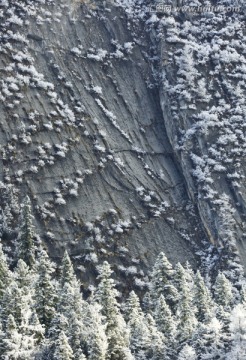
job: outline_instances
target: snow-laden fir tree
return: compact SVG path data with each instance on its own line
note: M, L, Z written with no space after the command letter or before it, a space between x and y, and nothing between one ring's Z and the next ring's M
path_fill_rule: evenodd
M80 291L80 282L77 280L72 263L69 256L67 252L65 252L62 262L61 273L61 278L59 282L59 298L57 304L57 308L62 315L67 319L67 325L66 329L63 329L68 338L70 344L72 348L75 360L76 360L83 356L83 352L86 347L86 337L88 333L88 329L87 326L91 326L87 323L88 317L88 303L83 300L82 295Z
M53 360L74 360L74 357L72 349L69 344L68 339L64 332L65 331L61 331L58 338L55 343L55 348Z
M150 295L152 308L154 308L157 303L160 296L162 294L171 308L174 308L178 300L179 295L175 287L173 286L172 281L174 273L173 267L167 258L164 253L160 253L156 261L151 274L150 287Z
M2 238L6 238L6 236L10 235L12 231L11 229L11 225L13 221L13 217L11 213L11 210L9 205L6 205L4 210L0 208L0 237Z
M88 332L88 328L85 328L83 323L79 320L79 316L74 312L71 312L70 318L68 320L68 326L65 332L67 334L69 342L74 354L74 360L78 360L83 354L83 350L85 342L84 336L85 338L84 332Z
M48 339L50 340L50 344L54 343L58 338L61 332L67 333L68 332L69 322L68 318L59 312L59 309L57 309L57 310L54 317L53 318L50 325L48 335Z
M190 268L188 263L186 263L186 267L184 267L179 263L177 263L174 268L173 282L179 294L181 291L182 286L184 279L186 282L188 287L192 290L193 284L194 274L192 270Z
M225 308L230 308L232 304L233 300L232 284L231 283L225 276L224 274L220 272L217 277L216 280L214 287L214 294L215 300L217 304L222 306Z
M223 342L225 351L227 354L231 347L231 343L232 339L231 329L230 325L231 321L230 316L231 318L231 313L230 309L225 309L222 305L218 305L216 309L216 318L220 321L221 327L221 338Z
M0 244L0 299L1 299L8 285L10 284L12 276L12 272L9 269L9 268L5 254L3 253L2 244Z
M125 318L127 322L131 320L132 316L136 316L136 313L140 318L141 316L143 317L144 315L142 310L140 304L139 298L136 293L132 290L129 295L124 307L124 312Z
M195 316L195 309L193 303L193 295L187 282L184 278L181 284L181 289L180 298L177 309L177 338L180 345L182 345L191 338L196 328L197 324L197 320Z
M87 335L88 358L88 360L106 360L107 358L108 343L106 334L105 330L107 325L103 323L103 318L100 312L102 308L97 303L93 303L95 304L89 306L88 313L88 320L89 326L87 329L88 334Z
M198 321L204 323L209 322L213 316L214 308L214 307L211 295L199 271L198 270L195 277L194 286L194 303L196 311L196 316Z
M223 340L222 335L222 326L219 320L214 317L210 322L205 324L199 323L193 342L198 355L200 353L199 359L204 360L211 360L215 359L219 360L223 360L225 356L225 352Z
M1 317L4 325L6 322L6 317L11 314L14 318L18 331L22 336L22 350L24 354L28 343L33 344L33 347L38 346L44 335L44 329L39 321L36 313L34 297L34 282L33 280L34 276L32 271L28 267L23 260L19 260L13 276L13 280L4 294L2 304L2 312Z
M105 319L106 325L106 332L108 343L108 347L107 360L129 360L133 358L129 350L129 331L119 309L119 305L117 301L118 292L115 288L114 280L111 277L112 271L108 263L105 261L99 269L99 274L98 278L100 282L99 283L96 294L96 299L101 306L101 312Z
M157 304L154 314L154 316L158 330L165 336L166 354L166 358L172 358L175 352L176 344L176 330L177 332L176 325L177 327L176 322L174 317L169 307L166 302L164 297L161 295Z
M64 253L64 254L62 261L61 272L60 283L62 288L65 284L68 284L73 287L76 284L77 287L78 281L76 275L75 276L73 265L70 258L68 253L67 250Z
M231 313L231 316L230 321L231 319L230 327L232 338L231 351L227 352L226 360L241 360L246 359L246 309L244 305L243 304L239 304L234 307L234 308Z
M149 359L151 354L150 345L151 338L150 337L150 333L148 328L147 323L143 318L136 318L132 317L128 324L130 331L130 349L133 355L135 360L145 360Z
M125 307L126 309L126 315L128 319L128 326L130 330L130 349L133 355L136 360L148 359L150 356L150 340L151 342L150 334L145 317L141 309L138 297L133 290L130 294Z
M18 259L24 260L28 266L32 267L35 262L35 246L34 242L35 234L33 223L33 218L30 198L27 195L24 200L23 205L21 209L20 220L20 224L18 236L17 241L17 255Z
M180 352L178 356L178 360L197 360L196 352L195 351L193 347L187 344L182 348L182 350Z
M148 330L149 330L150 350L150 358L153 360L162 360L166 353L165 338L163 334L160 331L159 332L154 319L149 313L146 317Z
M26 333L24 329L24 332L22 327L18 329L14 317L11 315L9 315L7 322L6 332L3 341L3 359L16 360L14 359L21 360L30 360L34 359L34 355L36 350L36 343L33 334Z
M30 292L34 293L34 289L32 287L35 281L36 277L36 273L32 270L30 268L22 259L19 259L16 267L14 270L13 276L19 288L23 293Z
M4 358L13 360L16 359L20 358L20 354L22 338L22 334L18 332L16 323L14 317L10 314L7 319L6 330L4 334L3 333L2 344L2 349L1 356L4 360Z
M35 268L37 275L35 283L35 292L34 297L36 305L36 309L40 322L44 325L47 331L55 312L55 305L57 300L57 296L56 287L52 279L52 275L54 271L54 267L50 260L48 255L44 249L39 254L36 264Z
M11 315L12 315L17 323L20 324L21 322L22 300L22 295L23 295L17 284L15 280L13 279L8 287L7 287L2 299L0 311L3 328L5 331L7 321L10 314Z
M168 305L167 304L163 295L161 295L158 301L155 311L155 318L158 329L164 334L167 339L169 339L174 338L176 330L176 322Z

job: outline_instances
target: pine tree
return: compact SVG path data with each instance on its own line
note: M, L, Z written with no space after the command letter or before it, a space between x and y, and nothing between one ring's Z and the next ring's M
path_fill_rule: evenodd
M150 332L147 325L147 322L141 310L138 297L134 292L131 292L127 304L127 316L129 320L128 322L128 326L130 330L130 349L133 355L136 360L141 360L148 359L150 355Z
M230 352L227 352L227 356L226 359L230 360L234 359L237 360L246 359L246 311L245 307L241 304L239 304L233 308L231 315L231 319L230 327L232 335L232 347Z
M61 331L57 340L55 343L55 348L53 360L73 360L74 358L73 352L72 349L69 344L67 337L64 332L65 331Z
M9 315L12 315L19 326L21 323L22 299L22 293L17 284L15 280L12 280L9 286L7 287L2 299L1 304L1 308L0 308L2 324L3 324L3 329L5 330L7 322Z
M44 339L45 329L43 325L40 322L37 315L36 311L33 311L33 312L31 315L28 320L28 327L27 329L29 333L33 334L34 340L36 344L40 344L43 339Z
M132 316L135 316L136 314L143 317L144 315L141 308L139 298L134 291L131 291L127 300L124 307L124 312L125 318L127 322L131 320Z
M2 248L2 244L0 244L0 302L6 289L9 285L11 281L12 276L12 272L9 270L9 266L8 266L5 254L3 252Z
M53 264L50 261L47 253L43 250L39 255L38 261L36 265L37 278L35 284L35 293L34 297L35 301L37 314L41 323L41 324L45 325L46 329L47 330L54 315L55 311L55 305L57 298L56 288L52 279L52 274L54 270Z
M87 341L88 345L88 360L106 360L107 356L108 344L106 335L105 331L107 326L103 324L103 319L100 313L101 308L98 304L94 304L89 306L89 314L88 312L90 326L89 329L90 329Z
M194 337L194 346L201 360L215 359L219 360L223 360L225 356L225 352L223 340L222 335L222 326L220 322L216 318L212 318L211 322L204 324L200 323L197 331Z
M146 318L147 320L147 326L149 331L150 349L150 358L154 360L162 360L166 353L165 339L164 335L160 332L158 330L155 322L153 318L149 313Z
M68 318L69 318L74 311L74 287L68 284L70 283L65 283L63 287L59 292L59 298L57 306L58 307L60 312Z
M28 265L21 259L19 259L16 267L14 271L14 278L20 290L24 293L29 292L32 290L33 293L34 291L35 290L30 288L32 288L32 285L35 281L36 273L31 270L30 269Z
M67 317L62 314L57 310L54 317L51 322L48 333L48 338L53 342L57 340L61 332L67 333L68 331L69 325L69 321Z
M165 336L168 340L169 339L173 338L176 331L176 324L173 316L169 307L166 302L164 297L161 295L157 304L157 306L155 310L155 317L158 328Z
M108 263L105 261L99 270L99 274L98 278L100 282L98 286L96 295L96 299L102 307L101 314L105 317L106 325L106 333L108 341L108 360L124 360L133 359L129 351L129 332L126 326L126 324L119 310L119 305L116 299L118 292L116 291L114 282L111 278L112 271Z
M5 333L4 333L2 324L0 321L0 358L3 358L4 353L5 349L5 345L4 341L5 337Z
M15 359L22 360L30 360L34 358L35 348L35 341L33 335L25 333L22 329L18 330L14 317L11 314L8 318L6 332L6 336L3 340L4 347L3 356L4 359L15 360Z
M158 302L160 295L163 295L171 309L173 309L177 303L179 296L177 290L172 283L172 279L174 274L174 271L171 264L168 260L164 253L160 253L157 259L151 274L150 289L150 296L152 303L152 310Z
M192 337L193 333L195 330L197 325L197 321L195 315L195 309L193 305L193 298L186 280L184 279L181 285L180 301L179 302L177 312L178 325L177 326L177 334L180 346L181 345L182 345Z
M178 358L178 360L197 360L196 352L195 351L190 345L186 344L180 352Z
M64 284L68 284L73 287L74 285L78 283L77 281L76 274L75 276L73 265L69 256L67 250L66 250L63 257L61 269L61 280L60 278L61 287L65 286L64 285Z
M185 280L186 282L188 287L192 290L194 276L193 277L192 279L191 274L194 275L192 271L189 266L188 261L186 264L186 268L185 268L179 263L177 263L174 269L174 284L179 294L181 291L182 285Z
M137 318L134 322L133 319L129 325L130 327L130 348L131 352L136 360L145 360L149 359L151 355L150 344L151 338L150 340L150 335L146 322L141 319L137 320Z
M6 211L2 211L4 210L0 208L0 238L2 238L7 234L10 232L10 228L8 223L8 219L6 215Z
M232 304L233 300L232 286L230 282L225 276L223 273L219 273L216 279L216 280L214 288L215 288L214 294L215 300L217 304L222 306L225 308L230 308Z
M224 345L225 353L229 353L228 352L231 347L231 340L232 342L230 325L231 321L230 319L231 315L231 312L228 311L221 305L217 307L216 312L216 318L220 321L221 327L221 338Z
M18 332L15 320L13 316L9 315L7 319L6 331L4 335L3 336L3 342L2 340L3 348L3 357L1 358L12 359L18 359L19 351L21 347L21 345L22 335Z
M242 305L243 303L245 307L246 305L246 288L245 284L243 284L240 292L241 298L241 300L240 298Z
M196 310L196 316L199 322L209 322L211 319L213 315L213 305L211 296L208 289L205 284L203 279L199 271L198 270L195 277L194 288L194 303Z
M161 295L157 304L154 315L157 327L160 332L165 336L166 352L166 357L172 358L174 354L176 346L175 342L176 334L176 322L169 307L166 302L163 296L164 295Z
M86 324L84 324L81 320L81 316L73 311L70 315L68 319L68 326L65 332L67 334L69 342L74 354L74 360L79 360L83 354L83 350L85 349L87 344L86 342L86 338L90 332L90 325ZM81 307L81 312L83 312L83 310Z
M32 220L33 219L31 207L31 203L30 199L27 195L24 200L22 209L21 210L20 223L20 227L18 236L17 241L17 253L18 259L24 260L28 266L32 267L35 262L35 250L34 239L35 235L34 228Z

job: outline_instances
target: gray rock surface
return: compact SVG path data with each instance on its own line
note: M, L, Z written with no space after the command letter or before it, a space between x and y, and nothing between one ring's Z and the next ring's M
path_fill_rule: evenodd
M160 251L165 251L173 262L189 260L195 267L198 259L195 253L207 239L210 227L203 218L210 210L199 204L199 212L196 206L195 187L190 179L191 164L181 159L174 148L173 138L177 130L170 113L165 89L160 92L153 74L155 56L153 43L143 21L129 18L123 8L109 3L88 3L70 0L33 2L20 0L1 4L4 21L1 25L0 69L1 73L0 124L1 161L0 180L7 184L13 184L21 200L27 192L32 200L36 224L42 238L54 258L60 258L67 247L82 272L84 267L92 267L105 258L120 265L123 272L127 266L140 263L146 267L152 264ZM206 222L207 231L203 230Z

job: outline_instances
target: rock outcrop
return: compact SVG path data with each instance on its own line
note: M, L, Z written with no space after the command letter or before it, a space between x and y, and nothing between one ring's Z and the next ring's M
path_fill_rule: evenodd
M0 131L1 153L0 179L4 185L13 188L20 200L27 194L31 197L37 228L54 259L60 258L66 247L82 272L86 263L93 270L98 261L106 258L117 264L119 271L130 276L134 275L141 287L141 268L150 266L160 251L165 251L173 262L189 260L195 267L199 258L195 254L209 243L222 244L226 224L234 227L234 220L238 221L238 228L243 227L244 191L235 190L235 167L243 168L240 155L230 158L231 178L223 162L206 163L212 148L216 158L217 142L228 128L220 126L224 114L222 108L236 120L228 125L237 141L243 141L244 135L235 125L241 122L227 105L236 93L222 88L224 80L210 92L210 82L222 76L220 72L210 74L211 68L206 65L213 53L212 44L206 55L193 48L190 42L208 41L198 36L198 18L185 19L179 16L149 14L145 2L113 2L59 0L34 2L29 0L9 1L1 1L1 26L0 66L1 76L0 103L1 124ZM206 120L217 103L222 111L212 124L201 130L198 119ZM238 27L238 40L234 35L236 48L244 36ZM205 171L210 165L214 171L213 176ZM197 174L203 175L203 183L197 182ZM196 67L192 62L193 56L198 56ZM223 73L226 77L231 74L231 70ZM215 55L215 67L220 63ZM190 37L190 25L194 39ZM215 198L211 200L213 190Z

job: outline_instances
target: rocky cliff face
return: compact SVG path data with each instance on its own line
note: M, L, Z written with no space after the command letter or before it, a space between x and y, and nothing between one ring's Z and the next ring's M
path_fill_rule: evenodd
M82 273L83 266L91 266L92 272L98 261L107 258L116 263L120 272L134 277L141 287L143 274L140 269L151 265L160 251L165 251L173 262L189 260L195 267L199 258L195 254L210 242L223 243L225 223L230 221L234 230L234 221L238 221L237 228L243 227L244 191L237 190L234 167L244 170L239 155L229 143L226 127L220 127L222 117L236 137L235 141L243 141L244 134L234 124L244 125L231 113L232 123L225 118L221 108L230 113L230 95L220 84L210 93L208 87L214 76L204 61L211 61L208 54L200 54L201 61L196 64L203 75L197 79L192 73L195 68L189 57L193 57L194 50L189 44L189 24L180 17L150 15L144 2L95 2L75 1L1 1L1 16L0 72L1 71L0 113L1 113L0 143L1 142L1 187L12 188L21 200L25 194L31 195L36 224L41 236L54 258L62 256L65 247L68 249ZM226 165L222 170L220 162L206 164L211 150L216 158L218 149L213 145L227 134L225 150L234 156L228 162L233 169L229 178ZM215 97L222 112L214 126L204 125L207 130L203 134L198 119L205 120L211 115ZM198 36L199 24L191 23L197 47L202 39ZM243 32L238 28L239 40L234 46L239 46ZM214 171L210 181L210 174L205 171L210 166ZM202 186L195 174L203 174ZM225 76L230 76L231 70L222 72ZM212 192L217 202L211 202ZM6 213L7 204L2 202ZM199 88L195 94L192 87Z

